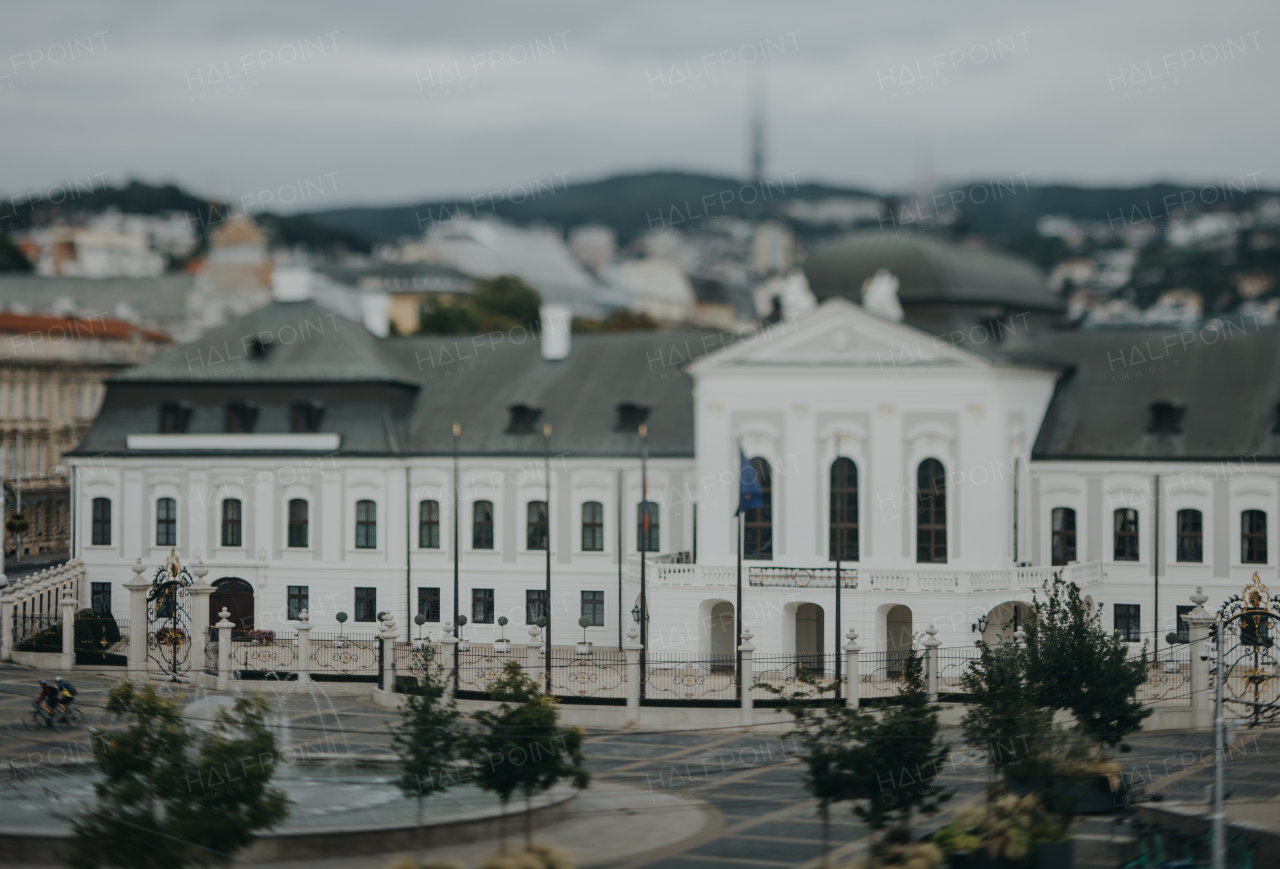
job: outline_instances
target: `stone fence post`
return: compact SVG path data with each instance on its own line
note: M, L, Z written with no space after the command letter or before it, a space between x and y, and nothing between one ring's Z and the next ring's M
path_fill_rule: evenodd
M150 582L143 578L143 572L147 569L139 557L131 568L135 575L125 586L129 593L130 610L128 660L128 670L131 676L145 677L147 669L148 641L148 623L147 596L151 586Z
M310 683L311 659L311 643L310 634L313 627L309 621L309 612L306 608L299 613L297 628L297 660L296 664L297 682L302 683Z
M633 624L626 633L627 639L624 643L623 648L625 659L626 701L626 725L633 726L639 721L641 675L640 666L640 653L643 647L639 642L639 626Z
M398 630L393 616L389 613L384 620L379 635L382 646L382 660L381 689L389 694L394 692L396 675L395 660L396 650L395 645L398 638Z
M1214 701L1210 687L1210 668L1214 665L1215 657L1211 655L1209 660L1200 660L1201 646L1208 642L1210 629L1216 617L1203 609L1203 604L1209 599L1198 586L1196 592L1189 597L1195 607L1183 616L1183 621L1188 625L1189 637L1189 655L1192 726L1197 729L1207 729L1213 725Z
M73 670L75 664L74 629L74 619L78 604L78 600L70 595L61 599L60 604L62 623L62 651L60 663L60 669L67 673Z
M218 661L217 690L224 691L230 690L232 686L231 659L231 636L234 625L229 619L230 613L225 606L219 613L219 620L216 624L219 636Z
M741 642L737 649L741 656L740 683L741 707L741 723L743 727L751 727L754 723L754 694L753 689L755 681L754 677L753 656L755 648L751 643L753 635L749 628L744 628L740 638Z
M459 640L454 634L454 626L450 619L443 624L440 642L440 660L446 691L449 696L454 696L458 688L457 675L454 656L454 650Z
M528 631L530 638L528 642L524 644L524 666L526 675L540 685L545 685L545 675L542 671L545 667L545 645L542 639L541 629L535 625L529 627Z
M941 643L937 638L937 629L931 625L926 630L927 639L923 643L925 650L925 665L927 690L929 702L937 702L939 694L938 684L939 662L939 656L938 649Z
M848 642L842 647L846 655L845 686L845 693L846 707L857 708L859 704L860 677L859 670L859 655L862 648L856 643L858 635L855 629L851 628L846 632Z
M190 665L190 672L195 675L198 682L204 673L205 659L205 649L209 637L211 623L209 608L210 595L216 590L211 586L205 583L204 578L210 570L201 560L190 570L196 580L188 590L191 597L192 607Z
M15 646L14 629L14 617L15 605L18 599L11 595L5 594L0 597L0 657L9 658Z

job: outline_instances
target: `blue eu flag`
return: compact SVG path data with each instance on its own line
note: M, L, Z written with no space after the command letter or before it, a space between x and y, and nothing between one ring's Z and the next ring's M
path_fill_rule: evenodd
M740 447L740 494L739 505L735 516L749 510L763 507L763 492L757 470L747 458Z

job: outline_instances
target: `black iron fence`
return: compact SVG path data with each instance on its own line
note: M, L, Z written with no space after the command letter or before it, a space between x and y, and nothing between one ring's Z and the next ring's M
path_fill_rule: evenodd
M232 630L229 651L230 669L242 676L261 674L287 674L296 673L298 666L297 634L293 632L254 630Z
M14 639L14 648L19 651L62 652L61 626L61 614L56 611L41 613L19 613L13 612L12 635Z
M626 661L625 652L617 649L591 649L586 654L574 648L559 648L553 647L551 651L551 679L552 693L560 697L581 702L625 702L627 685Z
M664 702L681 701L690 703L729 702L738 700L736 654L696 654L673 652L651 652L647 654L642 697L647 702Z
M802 699L833 699L840 695L836 678L837 654L813 654L753 653L753 677L752 696L755 701Z
M313 631L311 638L310 673L313 680L376 681L380 676L380 639L373 633L328 633L318 634Z

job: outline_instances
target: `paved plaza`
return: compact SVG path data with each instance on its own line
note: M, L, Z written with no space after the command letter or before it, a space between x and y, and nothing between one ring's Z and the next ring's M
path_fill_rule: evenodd
M624 869L701 869L813 867L820 865L822 828L814 805L803 789L801 767L786 736L725 731L669 732L637 731L592 731L585 745L593 786L575 801L570 817L538 832L537 838L571 851L582 865ZM59 765L87 754L87 731L29 732L21 725L39 678L50 675L11 665L0 665L0 782L39 781L42 786L57 787ZM319 695L271 696L271 705L288 710L296 744L320 750L378 754L390 752L390 729L398 715L359 698ZM1167 801L1199 801L1212 776L1208 734L1139 734L1121 760L1127 782ZM1280 815L1280 734L1240 733L1227 766L1228 788L1236 811ZM1077 867L1113 867L1129 828L1123 816L1083 818L1076 826ZM922 830L939 826L958 809L981 801L989 770L958 743L942 781L956 793L943 814L920 822ZM832 812L831 837L836 866L851 859L868 846L872 832L843 807ZM77 674L78 698L90 725L99 720L109 678ZM309 869L372 869L391 863L389 854L278 865ZM495 842L436 849L431 855L474 867L497 846ZM172 685L176 700L189 703L202 690ZM948 729L945 736L954 744L960 734Z

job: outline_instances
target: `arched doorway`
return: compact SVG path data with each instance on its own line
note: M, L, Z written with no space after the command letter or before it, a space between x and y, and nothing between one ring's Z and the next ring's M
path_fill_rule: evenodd
M993 608L987 615L986 629L982 633L982 640L989 645L995 645L1010 642L1018 628L1034 617L1034 611L1029 603L1012 601L1003 603Z
M254 626L254 593L251 585L243 579L233 577L218 579L213 583L215 590L209 597L210 624L215 624L220 620L218 615L224 607L229 612L229 619L237 630L251 630Z
M886 636L887 668L891 678L900 678L904 661L908 652L912 647L912 611L904 605L896 605L890 609L886 615Z
M733 603L722 601L712 607L710 615L710 648L712 659L717 668L726 667L733 669L736 665L736 646L734 642L735 626L735 615Z
M824 613L821 606L809 602L797 605L795 612L795 650L797 663L808 669L821 674L824 670L825 655L824 630Z

